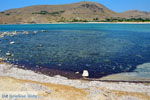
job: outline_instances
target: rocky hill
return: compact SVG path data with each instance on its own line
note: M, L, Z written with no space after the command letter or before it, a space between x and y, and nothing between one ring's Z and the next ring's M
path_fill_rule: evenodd
M150 12L147 12L135 10L132 10L128 11L121 13L121 16L127 18L133 18L131 17L136 18L150 18Z
M135 11L129 11L122 13L117 13L98 3L94 2L80 2L78 3L69 4L61 5L42 5L32 6L21 8L13 9L1 12L0 13L0 24L16 24L35 23L44 23L63 22L78 22L95 21L103 21L107 18L119 18L117 17L126 18L135 17L150 18L150 13L146 12ZM134 12L134 15L133 13Z

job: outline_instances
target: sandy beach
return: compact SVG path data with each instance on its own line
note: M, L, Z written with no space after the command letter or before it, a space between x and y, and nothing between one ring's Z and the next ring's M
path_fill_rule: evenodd
M108 24L106 23L111 24L150 24L150 22L59 22L62 23L89 23L93 24L91 23L96 24Z
M35 94L38 96L35 98L24 98L18 97L17 100L149 100L150 96L150 85L148 82L147 84L141 83L137 83L117 82L105 82L95 81L75 80L67 79L67 78L57 75L53 77L48 76L41 74L33 72L33 71L21 69L17 68L17 65L14 65L1 62L0 65L0 95L5 94L9 92L9 94L20 93L24 92L22 93L26 94L27 93ZM6 100L1 96L0 96L0 100ZM8 100L13 100L11 99L10 99Z
M53 22L51 23L35 23L38 24L150 24L150 22ZM18 25L16 24L0 24L1 25ZM18 23L24 25L28 24L32 24L30 23Z

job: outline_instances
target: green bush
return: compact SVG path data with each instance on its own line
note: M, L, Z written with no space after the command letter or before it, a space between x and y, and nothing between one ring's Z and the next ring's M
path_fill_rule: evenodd
M11 14L9 13L4 14L7 15L7 16Z
M150 20L149 18L107 18L106 17L105 22L149 22Z
M31 14L39 14L44 15L48 14L53 15L57 15L62 13L66 11L61 11L51 12L45 11L41 11L39 12L35 12Z
M93 21L99 21L99 18L93 18Z
M90 22L88 20L84 19L79 19L75 18L70 22Z

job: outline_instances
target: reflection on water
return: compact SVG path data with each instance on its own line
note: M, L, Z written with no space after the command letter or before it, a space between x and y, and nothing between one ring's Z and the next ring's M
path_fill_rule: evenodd
M0 39L0 56L6 58L13 63L24 64L33 68L40 66L48 68L74 72L81 72L84 70L88 70L90 74L90 77L99 77L110 74L123 72L136 71L136 66L141 64L150 62L150 30L146 29L150 26L149 24L141 25L133 25L111 24L75 24L59 25L61 24L55 25L56 24L52 25L23 25L15 25L1 26L1 31L12 31L16 30L21 32L21 30L25 30L29 32L29 34L20 34L13 36L6 36ZM141 74L146 77L150 77L149 74ZM145 70L141 68L140 72L144 72ZM6 53L10 53L14 55L6 55ZM48 30L46 31L40 31L42 30Z

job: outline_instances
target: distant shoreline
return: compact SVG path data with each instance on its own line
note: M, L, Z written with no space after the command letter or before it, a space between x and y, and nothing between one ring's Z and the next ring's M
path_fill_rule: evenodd
M89 24L87 23L95 24L93 23L98 24L150 24L150 22L59 22L57 23L49 23L52 24L62 24L60 23L65 24L70 24L68 23L73 24L81 24L79 23L83 24L81 23L85 24Z
M150 22L54 22L52 23L22 23L16 24L18 23L14 24L0 24L1 25L20 25L33 24L150 24Z

